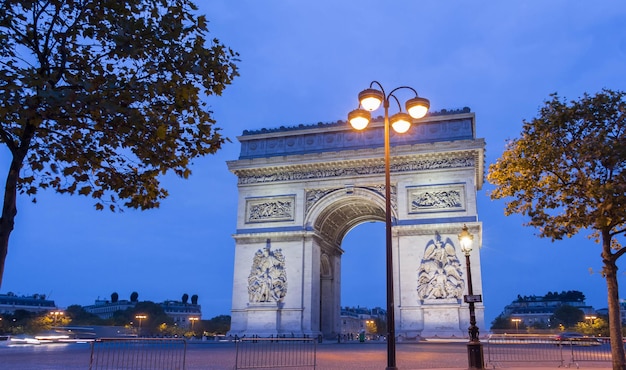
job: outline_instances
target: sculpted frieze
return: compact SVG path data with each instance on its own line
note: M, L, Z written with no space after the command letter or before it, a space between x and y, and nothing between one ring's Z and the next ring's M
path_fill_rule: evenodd
M286 181L298 181L337 177L348 177L364 175L380 174L384 173L384 162L378 163L363 162L363 164L356 163L351 166L326 164L322 167L318 166L298 166L249 170L240 170L236 171L239 184L247 184L264 183ZM451 168L462 168L473 167L475 164L475 156L471 153L466 153L465 155L430 158L410 159L395 159L391 164L390 169L392 173Z
M460 211L465 210L465 188L463 184L452 184L450 185L428 186L412 187L407 189L409 206L408 208L410 214L429 212L437 212Z
M295 196L282 196L280 197L256 198L246 200L246 223L266 222L277 221L293 221L294 219Z

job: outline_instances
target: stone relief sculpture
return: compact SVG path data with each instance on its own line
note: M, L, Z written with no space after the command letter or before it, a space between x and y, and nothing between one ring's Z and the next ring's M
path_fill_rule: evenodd
M287 287L287 281L285 265L285 259L281 249L271 250L270 241L268 238L266 247L257 251L254 256L250 274L248 278L248 287L249 301L254 303L261 302L281 302L286 295Z
M465 190L463 184L453 184L444 186L424 186L408 189L409 209L409 213L413 214L417 213L439 211L459 211L465 209Z
M462 278L462 267L456 254L456 250L449 239L444 243L441 239L441 236L437 233L435 241L430 241L425 250L424 255L418 270L418 297L422 300L434 300L454 298L455 299L462 299L464 282Z
M384 164L378 165L364 165L352 167L328 167L323 169L305 168L296 167L290 168L273 168L263 172L242 170L236 172L238 179L238 184L242 185L246 184L265 183L280 181L298 181L327 178L376 174L384 173ZM412 159L396 159L391 165L391 172L405 172L425 170L456 168L466 168L475 166L475 157L471 154L460 154L456 156L450 156L445 158L425 159L416 160Z
M246 205L247 213L246 222L251 223L257 222L280 221L292 221L294 218L294 210L295 196L285 196L287 197L271 198L267 198L248 200Z
M448 208L459 208L462 206L460 192L458 191L453 190L449 191L444 191L426 192L422 193L420 197L417 197L412 201L412 205L416 208L433 208L437 209Z

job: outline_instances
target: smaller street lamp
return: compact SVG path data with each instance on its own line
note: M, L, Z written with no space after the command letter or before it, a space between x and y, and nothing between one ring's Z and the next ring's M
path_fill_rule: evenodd
M200 319L197 317L189 317L189 321L191 322L191 331L193 331L194 323Z
M137 315L134 317L139 320L139 329L141 332L142 320L143 320L147 318L147 315L141 314Z
M472 250L473 236L469 231L467 226L464 225L461 232L458 236L460 243L461 249L465 255L466 259L468 290L468 294L464 298L465 302L469 304L470 321L470 325L468 329L469 337L469 341L467 345L468 351L468 361L470 370L479 369L484 369L484 358L482 345L479 339L479 330L476 324L475 310L474 303L482 301L482 296L473 294L472 280L470 262L470 254Z
M522 320L519 318L512 318L511 321L515 323L516 331L517 334L519 331L519 324Z

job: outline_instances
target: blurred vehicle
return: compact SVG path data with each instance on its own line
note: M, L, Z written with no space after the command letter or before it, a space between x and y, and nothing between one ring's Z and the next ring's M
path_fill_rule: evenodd
M577 345L586 346L601 345L602 341L597 338L586 336L582 334L574 332L564 332L556 335L554 339L561 344Z

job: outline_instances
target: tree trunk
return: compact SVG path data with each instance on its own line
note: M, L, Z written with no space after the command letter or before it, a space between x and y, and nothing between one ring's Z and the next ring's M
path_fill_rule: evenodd
M17 159L14 154L7 176L3 201L2 214L0 217L0 288L2 285L3 277L6 257L8 252L9 238L14 226L14 222L17 211L16 203L17 193L17 182L19 178L19 173L22 166L23 157Z
M618 287L616 257L611 251L611 236L608 230L602 230L602 256L604 265L603 270L607 284L609 321L610 337L612 358L613 370L626 370L626 361L623 343L622 329L620 308Z

